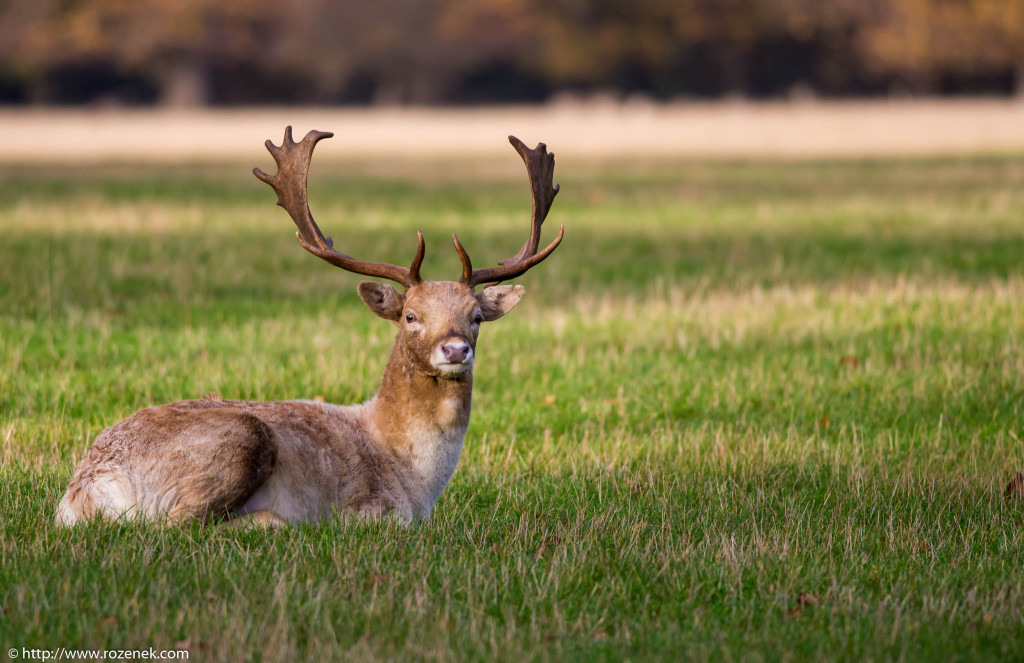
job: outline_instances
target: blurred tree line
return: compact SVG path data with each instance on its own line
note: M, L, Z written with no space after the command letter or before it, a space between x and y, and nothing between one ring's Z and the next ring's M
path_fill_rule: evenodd
M176 106L255 103L366 103L411 104L541 101L560 91L642 94L659 99L730 96L783 97L795 94L837 96L894 94L1024 93L1024 0L368 0L0 0L0 101L38 103L158 103Z

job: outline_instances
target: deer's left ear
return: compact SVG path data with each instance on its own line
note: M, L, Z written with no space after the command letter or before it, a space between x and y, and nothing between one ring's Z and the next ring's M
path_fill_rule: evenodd
M518 285L500 285L487 288L475 295L480 306L485 321L493 321L502 317L516 306L525 293L525 288Z
M394 321L399 321L405 299L391 286L380 282L364 281L359 283L358 290L359 295L370 310L383 319Z

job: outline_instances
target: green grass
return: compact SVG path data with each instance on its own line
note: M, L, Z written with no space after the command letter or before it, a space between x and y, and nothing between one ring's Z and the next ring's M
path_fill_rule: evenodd
M359 401L375 391L393 329L366 311L354 292L358 278L324 265L296 245L289 220L244 166L0 169L0 647L190 648L193 660L831 660L1019 660L1024 658L1024 504L1003 499L1003 486L1024 463L1024 157L927 161L669 164L610 167L559 164L560 195L548 224L566 224L566 240L552 258L520 280L529 292L518 310L481 333L473 418L462 461L431 519L418 525L336 522L272 533L205 527L98 525L63 532L52 526L55 507L76 463L99 431L143 406L215 392L230 398ZM427 234L426 276L450 279L460 272L449 234L456 230L479 266L511 255L523 240L529 209L526 184L517 169L480 177L443 166L368 176L347 165L315 164L311 189L313 213L342 250L373 259L408 263L418 228Z

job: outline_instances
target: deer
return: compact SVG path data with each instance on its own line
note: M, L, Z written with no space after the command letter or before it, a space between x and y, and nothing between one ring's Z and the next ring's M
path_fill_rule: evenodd
M476 348L481 323L496 321L516 306L526 292L521 285L504 285L545 260L562 243L564 225L550 244L540 251L541 230L559 187L553 184L554 157L542 142L532 150L512 135L508 139L526 165L533 200L530 235L518 253L494 267L476 268L456 234L451 235L463 269L458 281L430 281L420 275L425 248L423 231L417 231L417 250L410 267L359 260L340 252L316 224L308 206L307 181L314 146L334 133L313 130L296 144L289 126L279 147L269 140L264 143L278 166L274 177L254 167L253 174L271 187L296 226L298 243L309 253L345 271L402 285L403 292L382 281L360 281L357 292L370 311L398 327L377 394L359 405L337 405L315 400L260 402L223 399L215 395L143 409L99 433L77 467L57 509L57 525L68 526L94 519L163 522L199 521L274 528L347 516L367 519L392 518L407 524L428 518L454 472L461 455L470 417Z

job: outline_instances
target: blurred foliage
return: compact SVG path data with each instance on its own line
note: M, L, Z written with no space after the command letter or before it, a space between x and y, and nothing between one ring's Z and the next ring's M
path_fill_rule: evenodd
M646 94L658 98L735 95L760 97L811 94L1021 92L1024 82L1024 0L636 0L628 3L609 0L378 0L372 3L322 0L7 0L0 4L0 100L39 102L159 102L170 105L199 105L209 103L432 103L543 100L559 90Z

